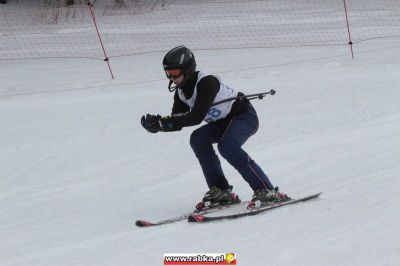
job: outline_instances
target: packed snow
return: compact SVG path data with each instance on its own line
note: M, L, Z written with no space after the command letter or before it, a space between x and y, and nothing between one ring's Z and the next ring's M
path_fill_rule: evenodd
M208 189L197 161L189 145L190 134L196 127L185 128L179 132L150 134L141 127L140 118L145 113L169 115L173 98L161 66L164 53L152 53L110 60L117 79L111 80L104 63L85 59L52 59L3 61L0 65L0 265L162 265L164 253L236 253L238 265L400 265L400 199L398 192L400 185L400 45L399 38L363 42L355 45L355 59L351 58L348 47L340 46L276 48L272 49L194 50L199 68L220 76L225 83L247 94L276 90L276 95L253 101L260 118L260 130L243 147L266 172L275 186L295 198L323 191L320 199L281 208L255 216L204 224L195 224L184 221L153 228L139 228L133 224L138 218L155 221L190 212ZM232 167L223 160L223 168L236 193L244 200L250 199L252 192L247 184Z

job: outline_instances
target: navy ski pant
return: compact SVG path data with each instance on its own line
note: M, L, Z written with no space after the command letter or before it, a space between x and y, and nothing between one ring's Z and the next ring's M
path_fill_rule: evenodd
M218 150L221 156L229 162L241 175L254 191L258 189L265 189L272 190L273 186L267 176L263 171L250 157L241 147L258 129L258 118L254 107L250 104L248 110L235 116L231 119L224 119L204 125L193 132L190 139L190 143L193 150L200 163L209 188L215 186L223 189L228 188L229 184L224 175L219 158L216 154L212 144L218 143Z

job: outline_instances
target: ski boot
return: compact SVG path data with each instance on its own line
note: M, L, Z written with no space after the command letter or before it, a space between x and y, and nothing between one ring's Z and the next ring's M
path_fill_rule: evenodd
M260 189L255 191L251 201L250 202L247 207L247 209L251 210L251 209L279 202L286 201L292 199L285 194L281 192L279 192L279 188L277 186L275 189L271 190L264 189Z
M241 201L238 196L238 195L232 192L233 186L229 186L229 188L227 189L221 189L217 187L214 186L204 195L203 200L196 205L196 210L197 212L212 208L223 205L227 205L234 204L242 202Z

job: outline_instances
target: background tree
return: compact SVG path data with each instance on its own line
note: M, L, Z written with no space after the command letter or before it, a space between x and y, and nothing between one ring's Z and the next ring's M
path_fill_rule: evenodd
M73 0L65 0L65 6L68 6L76 4L75 3L75 1Z

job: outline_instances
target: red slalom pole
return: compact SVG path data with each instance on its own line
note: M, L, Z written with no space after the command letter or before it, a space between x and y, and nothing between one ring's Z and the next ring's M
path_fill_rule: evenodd
M353 43L351 39L350 27L349 26L348 14L346 0L343 0L343 2L345 14L346 23L348 35L349 42L348 43L350 46L351 53L352 57L352 59L354 59L353 46L352 48Z
M103 60L107 63L112 79L114 79L114 75L112 71L111 66L109 62L109 57L108 57L102 40L97 24L94 13L92 7L93 6L90 2L90 0L88 0L87 3L88 4L91 15L97 34L105 59Z

